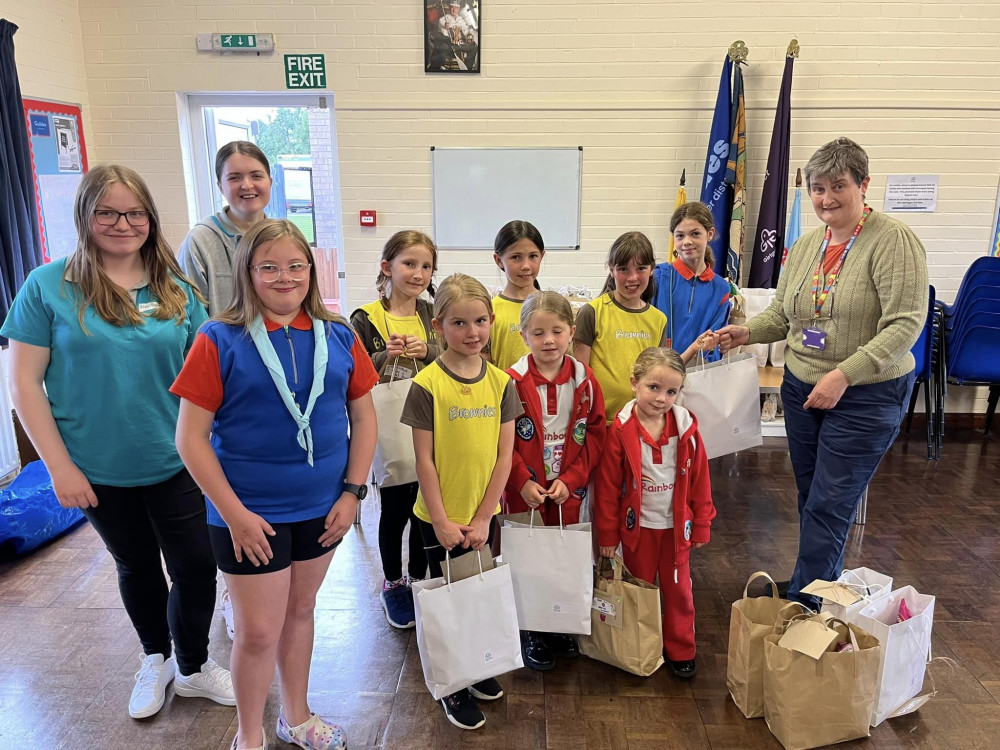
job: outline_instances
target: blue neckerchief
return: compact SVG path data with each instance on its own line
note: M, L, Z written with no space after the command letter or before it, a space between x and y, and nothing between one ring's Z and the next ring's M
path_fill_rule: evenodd
M286 408L298 426L297 440L299 445L306 451L308 464L313 466L313 446L310 422L310 417L318 397L324 392L326 371L328 360L328 345L325 320L313 319L313 330L315 341L313 379L305 412L300 411L287 384L285 373L267 332L262 317L258 315L250 327L250 334L259 354L271 377Z

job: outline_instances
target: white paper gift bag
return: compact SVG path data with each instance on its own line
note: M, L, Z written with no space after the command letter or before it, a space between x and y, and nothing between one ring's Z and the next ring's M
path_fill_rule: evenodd
M709 459L761 445L760 393L756 358L749 353L724 356L720 361L690 367L678 401L696 416L700 433Z
M445 577L412 582L416 619L417 643L426 684L435 699L440 699L474 683L523 667L520 638L509 566L503 563L483 572L481 562L478 573L462 580L450 580L450 554L446 559Z
M389 487L416 482L415 458L411 430L400 423L400 418L412 381L407 379L377 384L371 391L379 427L377 444L372 467L374 483L381 487Z
M523 630L587 635L591 633L591 609L593 597L592 548L591 523L582 523L563 526L560 506L560 525L549 527L506 521L501 533L504 562L510 567L519 626ZM532 519L537 515L532 511Z
M858 626L872 633L883 644L879 666L876 700L872 714L871 725L878 726L887 718L904 715L916 710L929 700L930 695L918 696L922 689L927 663L931 657L931 639L935 602L935 596L921 594L909 585L896 590L863 608L856 617ZM898 622L900 601L904 601L911 615L909 619Z
M749 320L766 310L773 300L776 293L776 289L756 288L743 288L740 293L744 300L743 304L745 317ZM753 354L756 359L757 366L762 367L767 366L770 350L770 344L749 344L742 347L743 352Z
M866 606L891 593L894 578L865 567L843 570L837 581L830 584L826 590L812 590L813 583L802 591L819 596L822 600L821 611L849 623L854 623L858 614Z

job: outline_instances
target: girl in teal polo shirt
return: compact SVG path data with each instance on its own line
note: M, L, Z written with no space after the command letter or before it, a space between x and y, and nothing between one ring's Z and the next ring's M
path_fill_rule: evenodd
M11 340L11 395L21 421L51 476L61 505L81 508L115 559L121 596L144 650L128 709L133 719L154 715L163 704L165 687L173 679L175 695L206 697L225 705L236 705L230 674L208 657L209 629L215 606L216 574L201 493L184 467L173 442L180 401L168 391L207 312L183 273L161 233L160 219L145 182L135 171L118 165L102 165L85 174L75 198L74 216L79 244L71 256L32 270L15 300L0 333ZM172 581L169 591L162 570L161 553Z

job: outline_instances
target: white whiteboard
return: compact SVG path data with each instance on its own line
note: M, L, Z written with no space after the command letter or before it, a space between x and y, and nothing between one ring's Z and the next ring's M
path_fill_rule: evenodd
M434 241L440 249L493 249L496 233L511 220L523 220L534 224L541 234L547 249L579 249L582 166L582 148L438 148L431 151Z

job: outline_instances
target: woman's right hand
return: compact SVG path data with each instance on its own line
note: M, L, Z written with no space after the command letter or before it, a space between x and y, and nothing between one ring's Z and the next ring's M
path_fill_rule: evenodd
M462 544L465 540L465 532L471 529L467 526L462 526L447 518L443 523L433 525L435 534L443 548L449 551Z
M97 507L98 501L89 481L80 469L75 464L71 463L64 468L50 472L53 488L62 507L70 508L74 507L81 508Z
M260 516L244 508L234 519L225 519L231 534L236 561L242 562L243 554L256 567L267 564L273 556L267 537L277 534L272 527Z
M739 346L746 345L749 340L750 330L747 326L735 325L728 325L715 332L719 337L719 344L721 352L725 353Z
M546 496L544 488L540 484L528 479L522 487L520 493L528 507L534 509L539 507L544 503Z

